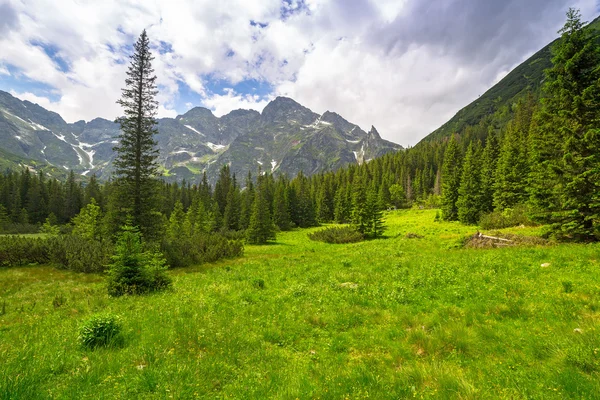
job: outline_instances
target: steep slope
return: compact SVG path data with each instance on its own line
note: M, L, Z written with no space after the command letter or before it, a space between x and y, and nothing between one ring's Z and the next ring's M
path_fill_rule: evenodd
M539 96L544 79L544 70L550 67L552 58L551 49L554 41L536 53L523 63L518 66L503 79L476 100L461 110L449 121L422 140L427 141L448 137L453 133L460 132L467 126L475 126L483 119L492 115L504 107L512 105L529 92L535 96ZM588 29L600 31L600 16L588 25Z
M383 140L374 128L368 133L331 111L320 115L288 98L279 97L266 106L262 113L248 110L236 110L219 118L206 108L197 107L175 118L163 118L158 121L156 138L160 154L159 161L163 168L164 179L198 181L206 171L211 182L215 180L222 165L229 164L238 177L243 177L250 171L254 174L261 167L262 171L295 175L301 170L308 174L335 169L349 163L361 163L383 154L401 149L399 145ZM0 158L6 161L0 164L10 166L27 165L33 167L41 165L53 166L66 171L71 169L82 175L94 173L101 179L108 179L112 171L112 162L115 156L113 149L118 143L119 127L116 123L100 118L68 124L57 114L46 110L35 104L17 99L7 93L0 91Z

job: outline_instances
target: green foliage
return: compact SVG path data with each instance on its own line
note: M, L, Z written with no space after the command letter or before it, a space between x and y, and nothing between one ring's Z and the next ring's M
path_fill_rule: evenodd
M211 233L197 232L191 235L182 234L172 238L165 238L161 244L161 250L165 257L168 264L173 268L187 267L216 261L220 259L235 258L243 255L244 250L243 241L239 238L232 239L221 233Z
M75 216L72 221L73 225L72 234L86 239L95 240L101 240L102 216L102 212L100 208L97 204L94 198L92 198L89 204L82 208L78 215Z
M597 126L600 115L600 51L596 35L584 27L580 12L571 8L567 14L567 21L561 32L561 37L552 48L552 67L546 71L546 80L540 120L542 125L532 141L534 158L538 164L532 172L531 187L531 203L534 210L533 216L537 221L551 224L551 233L557 237L584 240L600 240L600 131Z
M407 208L408 204L407 203L406 193L402 185L398 184L394 184L389 187L390 199L394 207L398 209L403 208Z
M50 236L35 238L19 236L0 236L0 266L14 267L31 264L53 264L60 268L80 272L90 272L95 273L104 271L109 263L113 248L109 241L99 241L68 235Z
M450 140L444 156L444 160L442 170L442 215L445 221L453 221L458 219L458 212L457 203L459 196L460 179L462 174L461 163L461 156L455 136L453 135Z
M52 261L50 240L40 238L32 238L12 235L10 236L0 236L0 266L9 267L21 266L31 264L44 264Z
M275 227L272 221L269 207L265 177L259 175L252 212L249 225L247 232L247 241L251 244L264 244L271 240L276 240Z
M116 347L123 344L122 325L118 316L107 314L98 314L92 316L82 323L79 329L78 341L81 346L88 349L95 349L101 347Z
M55 236L59 234L60 234L60 226L58 226L56 217L52 212L46 219L46 220L40 229L40 233L42 233L51 236Z
M458 191L459 197L456 203L457 209L458 219L461 223L468 224L475 224L478 222L482 209L480 167L478 160L478 154L474 149L472 142L468 148L464 161L460 186Z
M92 273L97 273L105 271L108 267L114 250L113 244L107 240L96 240L74 235L63 235L49 241L49 245L51 257L51 263L55 264L60 268L66 269L77 272Z
M139 232L136 228L129 226L123 226L122 231L118 237L115 248L115 253L112 257L112 262L109 267L107 283L109 296L119 296L127 294L141 294L161 290L168 289L172 283L170 278L166 273L167 268L165 259L160 253L145 251L141 240L141 236Z
M526 207L522 206L517 206L513 208L507 208L501 211L496 211L482 215L479 221L479 225L484 229L499 229L523 225L526 226L531 226L535 224L529 219Z
M331 227L313 232L308 234L310 240L334 244L356 243L364 240L364 235L352 227L348 226L343 227Z

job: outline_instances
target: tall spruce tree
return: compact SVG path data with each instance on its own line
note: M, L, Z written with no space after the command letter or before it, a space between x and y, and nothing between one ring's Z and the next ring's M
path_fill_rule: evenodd
M456 204L458 200L461 174L462 174L460 149L459 148L455 136L453 135L450 140L444 156L444 160L442 170L442 218L449 221L453 221L458 219L458 209Z
M477 224L482 210L481 199L480 168L479 169L478 155L475 150L472 141L467 150L463 164L461 181L458 193L459 197L457 201L458 219L461 223L468 224Z
M266 177L260 174L260 171L257 178L257 185L255 193L255 199L248 229L247 230L247 241L252 244L265 244L270 240L276 240L275 228L271 216L268 198Z
M481 213L488 213L493 211L494 185L494 175L497 167L498 149L498 145L495 133L490 131L486 140L486 144L482 154L480 183L481 185L481 199L480 197L481 205Z
M546 144L533 150L540 155L550 157L542 160L548 173L548 179L555 178L551 193L556 199L549 204L552 208L537 213L540 221L551 223L551 230L556 236L583 240L600 240L600 129L598 123L600 116L600 48L595 31L585 28L579 10L571 9L567 12L567 21L560 31L561 37L552 49L553 55L552 66L546 73L542 114L548 119L544 127L554 135L550 142L554 149ZM533 189L532 197L539 199L541 195L548 195L548 184ZM539 176L533 183L540 184ZM541 144L539 139L533 143Z
M120 126L119 144L113 149L118 153L114 162L116 178L115 182L117 199L112 201L113 215L119 225L124 224L126 215L131 214L133 226L138 226L142 234L149 237L156 236L159 228L158 201L157 197L158 153L154 136L157 132L156 126L157 122L156 118L158 103L155 99L157 93L156 78L152 65L153 57L151 53L148 36L144 30L135 44L121 98L116 102L123 107L124 116L116 119Z

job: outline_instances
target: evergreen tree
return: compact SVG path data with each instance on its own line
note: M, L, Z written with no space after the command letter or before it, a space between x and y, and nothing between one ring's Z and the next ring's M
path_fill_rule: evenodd
M536 211L539 222L549 222L554 235L587 240L600 240L600 130L598 123L600 115L600 52L594 31L585 28L578 10L570 9L567 14L567 20L560 32L561 38L552 49L553 57L552 61L553 65L546 73L542 115L546 122L542 128L552 133L549 143L542 144L539 137L532 143L543 146L535 149L537 161L541 161L543 170L533 172L533 184L540 185L531 189L534 204L539 206L540 196L552 195L554 199L544 204L550 208ZM551 184L543 183L540 174L544 174L547 170L547 180L552 180Z
M368 225L365 231L365 235L372 238L376 238L382 236L385 229L383 218L382 207L379 196L375 183L373 183L368 190L366 201L366 209L368 216Z
M255 195L254 186L252 181L252 177L249 171L246 180L246 186L242 194L241 203L240 220L239 224L241 229L244 230L248 228L252 211L252 207Z
M481 213L488 213L493 211L494 181L494 176L497 166L498 146L495 134L491 131L487 138L481 161L481 174L480 179L481 188L480 190L481 196L480 200L481 204Z
M157 122L156 118L158 103L155 99L157 93L156 78L152 65L153 56L150 51L148 36L144 30L134 46L134 53L131 58L131 63L127 72L126 86L122 91L122 98L116 102L123 107L124 115L116 120L120 125L119 144L113 149L118 153L114 162L116 178L115 183L118 200L113 202L115 221L119 226L123 224L125 214L131 214L133 225L139 227L142 234L151 238L158 233L160 217L158 210L157 186L158 166L158 152L154 138Z
M371 217L367 203L367 194L363 177L359 177L353 181L353 190L352 207L351 220L352 224L357 231L364 234L367 234L370 228L370 223Z
M399 209L407 207L407 203L406 194L403 187L398 184L394 184L389 187L390 196L390 200L395 208Z
M84 199L83 204L86 205L90 203L94 198L96 202L102 209L104 206L102 191L99 184L95 174L92 174L88 183L85 187L84 192Z
M247 232L247 237L248 243L255 244L265 244L267 241L276 239L275 230L271 217L267 195L266 178L259 173L257 180L257 184L254 203L249 225Z
M288 207L289 207L287 192L287 186L285 181L283 177L279 177L274 194L273 207L273 221L278 228L282 231L286 231L291 228L291 224Z
M473 144L471 143L468 148L465 156L459 190L459 197L456 204L457 205L458 219L461 223L468 224L477 224L481 213L481 194L479 170L479 165Z
M458 209L456 204L458 200L459 194L460 181L462 170L460 163L461 159L459 147L454 135L453 135L450 140L444 156L444 161L442 169L442 215L443 219L450 221L458 220Z
M240 229L239 225L241 206L241 202L239 188L236 182L235 175L233 175L227 195L226 200L226 204L223 223L223 229L229 230L236 231Z

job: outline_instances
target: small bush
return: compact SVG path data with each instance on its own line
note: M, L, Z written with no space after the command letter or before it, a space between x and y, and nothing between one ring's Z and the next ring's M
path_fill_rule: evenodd
M32 238L17 236L0 236L0 266L10 267L27 265L36 263L41 264L47 263L51 261L51 247L48 240L41 238Z
M319 241L327 243L336 244L352 243L359 242L364 240L364 235L351 227L331 227L308 234L309 239L315 241Z
M521 206L510 209L506 209L502 211L495 211L489 214L485 214L480 218L479 225L484 229L501 229L520 225L531 226L535 225L527 216L525 207Z
M136 228L129 226L124 226L121 233L118 238L115 250L115 254L112 258L113 261L109 268L108 282L108 292L110 296L119 296L127 294L142 294L165 289L170 287L172 283L171 279L166 273L167 268L165 260L161 253L155 252L144 251L140 233Z
M107 240L95 240L73 235L62 235L48 240L51 261L60 268L78 272L93 273L103 272L108 268L114 249L113 244Z
M209 234L200 232L189 236L183 235L177 238L162 240L161 249L169 265L173 268L186 267L219 260L218 259L240 257L243 253L244 249L242 240L238 239L230 239L226 236L216 233Z
M80 326L78 340L81 346L86 348L93 349L100 347L104 347L117 346L122 344L123 340L122 333L121 335L122 328L118 317L110 314L99 314L91 317Z

